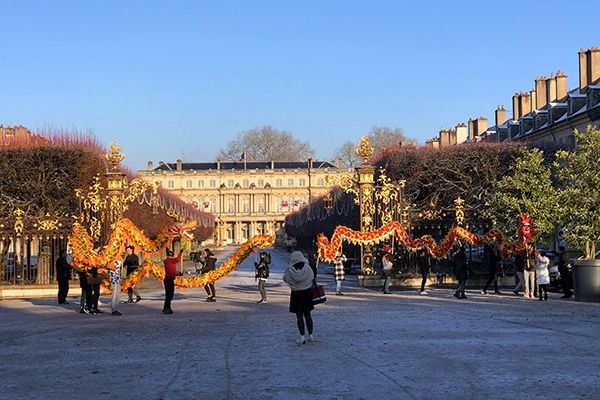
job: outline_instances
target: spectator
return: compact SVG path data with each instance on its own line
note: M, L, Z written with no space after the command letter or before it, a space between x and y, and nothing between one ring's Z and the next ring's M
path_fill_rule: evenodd
M524 273L525 298L534 298L534 292L536 283L535 280L535 275L537 260L537 254L532 242L527 243L525 251L523 255L525 262L523 275Z
M134 245L130 245L126 247L127 255L126 259L124 261L124 265L126 269L127 277L134 273L137 268L139 268L139 260L138 256L134 252ZM128 288L128 298L127 303L133 303L133 295L137 296L136 297L135 303L139 302L142 299L136 287L135 286Z
M515 271L515 275L516 285L513 291L514 295L518 295L520 291L524 290L524 271L525 257L521 254L517 254L514 259Z
M549 264L549 258L547 257L545 252L541 252L538 257L536 266L537 268L537 282L539 289L539 301L548 300L547 285L550 283L548 266Z
M385 294L390 294L389 287L393 269L393 264L391 260L391 248L388 246L384 246L384 254L382 258L382 271L384 278L383 290L381 291Z
M68 305L67 299L69 288L69 280L71 280L71 267L66 259L66 250L62 248L59 252L59 257L56 262L56 279L58 283L58 305Z
M215 269L217 259L211 251L210 249L206 248L204 251L205 258L203 266L201 271L203 275L204 274L209 272ZM216 294L215 289L214 282L210 282L205 286L205 290L208 296L206 300L208 302L216 302Z
M261 300L257 303L266 303L267 299L265 285L267 280L269 276L269 265L271 261L271 257L269 253L265 252L260 252L260 263L255 262L256 273L254 277L258 279L258 289L261 296Z
M496 271L497 263L501 261L501 257L497 248L496 248L491 244L484 244L484 251L483 255L484 259L484 263L487 269L488 273L488 280L485 285L481 293L487 295L487 290L489 286L493 281L494 284L495 294L500 294L498 286L497 274Z
M308 333L308 342L314 342L313 331L313 321L311 316L311 312L314 308L311 289L313 284L314 275L309 265L308 261L301 252L297 251L292 253L286 270L283 276L283 281L289 284L291 291L289 312L296 314L298 329L300 333L300 338L295 342L299 345L306 344L305 329L305 320Z
M122 315L118 309L118 305L120 298L122 278L122 261L116 261L114 265L114 270L109 270L109 276L111 287L112 294L111 299L111 316L118 316Z
M341 291L342 283L345 278L345 274L344 267L343 263L347 260L346 256L342 253L342 249L341 248L336 252L336 256L334 258L334 276L336 283L336 295L344 295Z
M419 249L417 252L417 263L419 271L422 276L422 280L420 290L420 294L424 295L429 294L425 291L425 287L428 275L429 269L428 260L427 254L425 249Z
M560 298L565 299L570 298L572 295L570 288L569 277L569 272L568 267L570 263L570 260L566 252L566 248L564 246L560 246L558 256L559 254L558 269L561 279L561 283L563 287L563 291L564 295Z
M464 246L461 245L458 249L454 254L454 271L458 284L457 288L454 294L455 297L461 299L466 299L465 289L468 276L469 268L466 255Z

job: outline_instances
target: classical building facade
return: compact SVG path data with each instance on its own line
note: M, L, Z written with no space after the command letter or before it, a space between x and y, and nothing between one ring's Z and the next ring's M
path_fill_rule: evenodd
M587 125L600 126L600 46L585 50L581 49L578 54L579 60L579 85L568 91L567 75L559 70L556 74L552 73L550 77L538 76L534 81L534 87L528 92L516 92L512 97L512 118L508 119L504 106L499 106L495 113L495 125L488 127L488 119L481 117L469 120L466 139L464 133L458 133L464 129L464 124L457 125L456 129L441 130L439 136L426 141L426 147L441 147L482 140L502 142L508 140L527 142L536 147L558 147L571 150L576 145L573 130L585 131Z
M336 167L333 163L309 160L305 162L214 162L190 163L179 160L175 163L160 163L154 169L152 162L148 162L148 169L138 171L138 177L148 181L157 181L164 189L204 211L215 215L216 225L214 242L218 245L243 243L249 238L257 234L276 234L276 245L280 246L285 245L284 222L286 215L309 203L312 199L324 195L328 190L325 180L325 176L347 172L353 173L352 169L341 168L341 160Z

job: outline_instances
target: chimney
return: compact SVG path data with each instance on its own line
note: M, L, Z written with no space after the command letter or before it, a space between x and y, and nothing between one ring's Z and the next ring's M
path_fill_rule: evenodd
M182 169L182 161L181 159L177 159L177 171L181 171Z
M557 73L556 78L556 93L557 101L565 101L566 95L567 97L567 77L563 71L561 75L561 73L560 69Z
M442 128L439 134L440 142L440 147L448 147L450 144L449 135L449 131Z
M221 167L221 162L219 158L217 158L217 170L220 171Z
M586 66L587 64L587 79L588 85L595 85L600 78L600 47L590 48L592 49L588 49L586 53L587 59Z
M580 93L584 93L586 88L588 84L587 63L587 58L586 53L582 47L579 53L579 85Z
M275 169L274 166L274 162L272 159L271 164L271 169Z
M522 115L521 116L521 111L519 105L519 95L520 94L516 93L515 94L512 98L513 117L513 121L517 121Z
M530 113L531 111L530 94L521 92L519 98L519 106L520 116L522 117Z
M468 122L468 139L470 140L474 140L474 138L476 135L476 133L474 131L475 127L474 122L471 117Z
M536 99L535 106L534 110L539 110L546 106L547 104L546 77L537 77L535 81Z
M342 159L340 156L338 159L338 168L341 169L343 168L343 164Z
M467 131L467 126L463 123L459 124L455 127L456 131L456 144L460 144L466 141L467 139L468 132Z
M159 161L159 167L165 164L164 163L163 161Z
M488 127L488 122L487 118L483 118L481 115L476 121L476 127L477 135L480 136L484 134Z
M506 109L505 111L503 104L501 108L499 105L497 109L495 112L495 124L496 126L503 125L506 121Z
M551 73L551 77L546 80L547 99L547 103L556 102L557 98L556 78L555 78L553 73Z
M153 165L152 161L148 161L148 165L147 169L148 171L152 171L153 167Z
M536 109L537 101L537 92L535 88L532 88L531 92L530 90L529 109L531 111L535 109Z

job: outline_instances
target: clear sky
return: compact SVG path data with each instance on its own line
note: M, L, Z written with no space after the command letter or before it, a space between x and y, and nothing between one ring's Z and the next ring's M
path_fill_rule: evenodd
M531 91L535 77L565 70L569 90L578 86L578 49L599 46L597 1L376 1L260 1L132 1L16 1L0 0L2 19L0 81L0 125L23 125L35 132L47 125L93 132L105 146L116 140L124 149L126 165L135 170L146 168L147 160L173 162L179 158L191 162L214 161L219 150L242 131L266 125L292 133L296 138L310 142L320 160L331 160L334 150L347 140L357 141L374 126L398 127L421 144L444 129L483 115L493 125L495 108L503 104L511 116L511 96L518 91Z

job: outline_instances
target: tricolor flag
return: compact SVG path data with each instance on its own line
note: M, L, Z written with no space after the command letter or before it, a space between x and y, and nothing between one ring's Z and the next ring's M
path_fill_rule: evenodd
M245 160L245 152L243 152L240 157L239 162L241 162Z

